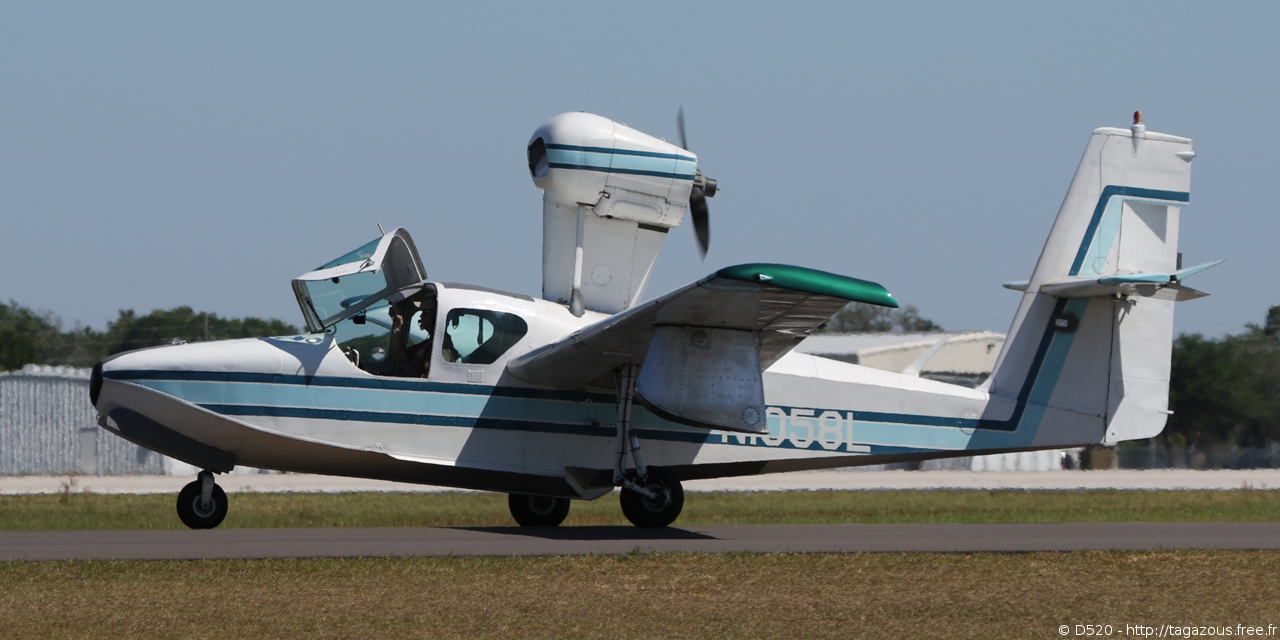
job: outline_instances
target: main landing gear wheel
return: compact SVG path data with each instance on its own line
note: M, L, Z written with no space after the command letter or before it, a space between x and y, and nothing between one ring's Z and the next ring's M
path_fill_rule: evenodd
M621 507L627 519L636 527L666 527L677 519L682 510L684 497L681 483L673 474L661 468L649 467L647 476L639 480L637 484L655 494L657 499L647 497L630 489L623 487L620 497Z
M193 529L209 529L217 527L228 513L228 499L223 489L214 483L210 472L205 471L200 474L200 478L186 485L178 494L177 505L178 516L184 524ZM210 487L206 500L204 488L206 482Z
M566 498L528 495L524 494L509 494L509 508L512 515L518 524L525 527L554 527L560 525L568 515L570 508L570 500Z

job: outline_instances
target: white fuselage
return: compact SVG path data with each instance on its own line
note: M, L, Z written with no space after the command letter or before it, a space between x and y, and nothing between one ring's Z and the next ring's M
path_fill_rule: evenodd
M371 374L357 367L332 333L177 345L130 352L105 361L96 402L104 426L140 444L209 469L210 449L227 455L219 463L292 471L377 478L490 490L594 498L612 489L618 398L607 382L583 389L547 389L516 379L504 371L508 360L605 317L597 313L575 318L562 305L475 288L436 284L439 306L436 335L444 335L446 312L452 309L486 309L518 314L528 323L528 334L490 365L446 362L437 348L426 379ZM664 467L687 479L854 465L970 454L980 451L1058 447L1099 441L1103 418L1053 409L1031 403L991 395L987 392L792 352L764 372L768 434L754 435L688 426L663 420L638 405L631 416L649 465Z

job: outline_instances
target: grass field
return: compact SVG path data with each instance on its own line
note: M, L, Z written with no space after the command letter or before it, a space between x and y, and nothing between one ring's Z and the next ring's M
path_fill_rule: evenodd
M0 638L918 638L1079 638L1076 625L1108 625L1089 637L1133 637L1139 626L1175 625L1171 637L1186 637L1193 627L1260 627L1280 638L1280 551L1158 551L1003 554L633 554L613 557L345 559L0 563ZM1280 494L1243 490L1218 492L1119 492L925 491L690 494L678 524L1144 521L1280 521ZM232 494L228 527L405 526L509 526L504 496L475 494ZM180 528L170 495L121 496L68 493L59 495L0 497L0 530ZM615 496L590 503L575 502L568 525L623 524Z
M0 636L16 638L646 638L1061 638L1060 625L1112 625L1111 637L1125 637L1126 625L1280 625L1280 552L1083 552L1066 554L922 554L718 555L675 554L548 558L443 558L257 561L0 563Z
M1093 491L1071 492L990 491L944 491L701 493L687 495L685 510L675 525L866 523L967 523L1280 521L1280 495L1272 491L1239 490L1231 491ZM504 526L513 524L504 495L465 493L423 494L349 493L345 494L248 494L230 494L230 512L222 527L255 528L429 526ZM0 530L127 529L183 529L175 513L173 495L112 495L65 493L49 495L0 496ZM625 525L616 494L591 502L575 501L565 525Z

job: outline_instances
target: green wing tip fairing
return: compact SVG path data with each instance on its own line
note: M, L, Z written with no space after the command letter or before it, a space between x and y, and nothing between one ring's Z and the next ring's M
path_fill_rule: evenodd
M714 276L749 282L759 282L787 289L828 296L892 308L900 306L889 291L877 283L812 269L789 265L754 263L728 267L718 271Z

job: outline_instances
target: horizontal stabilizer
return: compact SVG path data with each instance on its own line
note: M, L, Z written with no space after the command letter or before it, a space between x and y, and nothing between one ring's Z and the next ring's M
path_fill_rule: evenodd
M1203 297L1209 294L1180 285L1180 280L1224 262L1220 260L1168 273L1148 273L1118 274L1095 277L1070 277L1054 279L1043 283L1038 290L1042 293L1063 298L1079 298L1120 294L1140 296L1166 300L1183 301ZM1029 285L1026 281L1005 283L1005 288L1026 292Z
M1108 285L1145 284L1162 284L1175 283L1180 280L1222 263L1223 259L1174 272L1170 274L1133 274L1106 276L1097 279L1100 283Z

